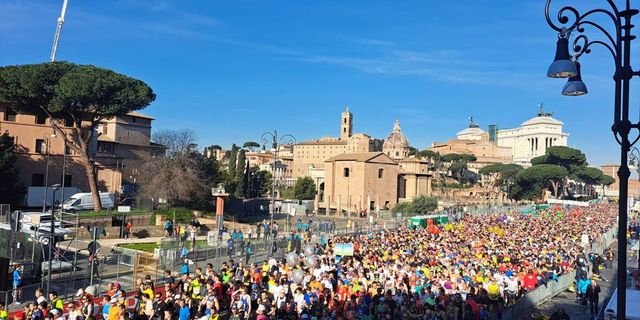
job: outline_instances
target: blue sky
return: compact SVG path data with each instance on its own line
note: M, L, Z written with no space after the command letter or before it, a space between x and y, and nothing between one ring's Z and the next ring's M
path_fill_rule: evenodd
M348 105L354 114L355 131L386 139L397 117L412 146L422 149L436 141L444 141L468 125L468 117L472 116L485 130L491 123L503 128L514 127L536 114L540 102L559 119L564 122L570 145L585 151L591 164L617 162L619 151L611 133L613 84L610 60L600 48L582 59L583 76L591 94L580 97L564 97L559 94L565 81L545 78L546 70L554 55L556 36L544 19L544 0L492 1L243 1L159 1L137 0L84 1L70 0L57 59L101 66L136 77L148 83L157 94L157 100L142 112L156 118L153 129L188 128L196 131L199 145L219 144L227 148L232 142L259 141L262 132L273 129L295 135L298 141L339 134L339 114ZM47 62L62 1L23 1L3 0L0 4L0 65ZM602 2L582 1L588 5Z

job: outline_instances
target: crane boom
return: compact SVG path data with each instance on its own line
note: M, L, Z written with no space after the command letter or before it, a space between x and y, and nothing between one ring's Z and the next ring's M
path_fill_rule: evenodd
M56 31L54 37L53 44L51 52L50 61L54 62L56 57L57 49L61 33L63 22L64 24L64 19L66 12L68 1L69 0L64 0L60 16L58 17L57 22Z

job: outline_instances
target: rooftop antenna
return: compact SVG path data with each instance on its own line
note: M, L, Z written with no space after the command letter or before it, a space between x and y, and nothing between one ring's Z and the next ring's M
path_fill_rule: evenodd
M54 62L56 57L57 49L61 33L63 22L64 24L64 19L66 12L68 1L69 0L63 0L63 4L62 6L61 13L57 20L57 24L56 31L54 37L53 44L51 52L50 61Z

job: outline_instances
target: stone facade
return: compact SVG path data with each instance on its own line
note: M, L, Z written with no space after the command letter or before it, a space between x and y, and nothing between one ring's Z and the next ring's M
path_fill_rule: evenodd
M397 202L398 163L382 152L366 152L364 153L352 153L339 155L325 161L325 181L322 193L322 201L319 206L328 210L333 210L342 214L351 214L356 213L367 214L373 212L377 212L381 209L391 209Z
M65 145L63 138L58 133L53 134L51 119L37 112L16 114L5 104L0 104L0 132L8 132L15 140L17 155L16 165L20 173L20 178L26 187L43 187L46 180L49 185L61 183L63 161L66 165L64 186L75 187L85 192L90 191L84 167L80 164L80 157L70 147ZM97 127L94 141L90 150L94 161L94 167L97 173L98 187L100 191L119 193L122 187L129 185L135 185L139 167L150 152L163 152L164 148L150 142L152 118L136 112L102 121ZM72 134L72 129L64 120L54 120L68 136ZM46 178L47 154L49 155L49 166L48 179ZM84 123L88 124L88 119Z
M382 150L382 141L361 133L353 134L353 115L347 110L341 114L340 133L340 138L330 137L326 137L315 140L297 143L293 147L291 170L291 176L294 180L299 177L309 176L312 169L323 168L325 160L341 154L350 153L375 152Z
M521 127L510 129L497 130L497 143L499 147L508 147L512 149L513 162L526 167L531 166L531 159L545 154L548 147L555 146L567 146L569 134L563 132L563 122L553 118L551 113L545 113L540 103L540 110L536 117L530 119L522 123Z
M507 147L501 147L490 141L488 133L483 130L475 123L472 120L469 127L457 133L456 139L451 139L446 142L434 142L429 149L442 155L451 154L467 154L474 155L478 160L468 164L468 169L477 173L482 167L490 164L501 163L508 163L512 162L511 148Z

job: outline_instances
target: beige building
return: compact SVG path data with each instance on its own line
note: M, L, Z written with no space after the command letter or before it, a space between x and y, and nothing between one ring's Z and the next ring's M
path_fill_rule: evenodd
M499 147L508 147L512 149L513 162L526 167L531 166L531 159L545 154L548 147L555 146L567 146L569 134L563 132L563 122L553 118L551 113L544 112L543 105L539 104L540 110L537 116L526 121L518 128L497 130L497 143Z
M511 148L497 145L489 140L489 134L483 130L475 123L471 120L469 127L457 133L456 139L451 139L446 142L434 142L429 149L442 155L451 154L467 154L474 155L478 160L468 164L469 170L476 172L483 167L490 164L499 163L508 163L512 162Z
M14 137L17 148L17 167L20 173L20 178L26 187L44 187L45 185L62 184L63 162L65 166L64 186L77 188L82 191L89 192L88 182L84 168L81 164L79 155L75 154L64 142L62 137L53 132L51 119L37 112L17 114L6 105L0 104L0 132L8 132L10 136ZM118 193L135 185L139 166L145 155L154 150L161 153L163 148L150 142L152 118L135 112L106 120L98 125L96 135L90 151L93 157L99 190ZM61 120L55 120L67 134L71 134L71 123ZM49 158L49 167L47 176L47 158Z
M340 154L325 161L325 169L324 184L321 184L321 198L320 207L331 211L350 214L355 213L367 214L373 212L377 212L381 209L391 209L397 202L398 163L382 152L365 152L363 153L354 153Z
M409 201L417 196L422 195L432 196L432 177L433 173L431 169L431 164L428 160L412 156L399 161L398 190L397 192L398 202Z
M353 134L353 115L348 109L341 113L340 128L340 134L339 138L331 137L322 138L315 140L297 143L293 147L291 175L294 179L300 177L309 176L312 169L317 168L324 168L324 161L341 154L350 153L375 152L382 150L382 141L361 133Z

